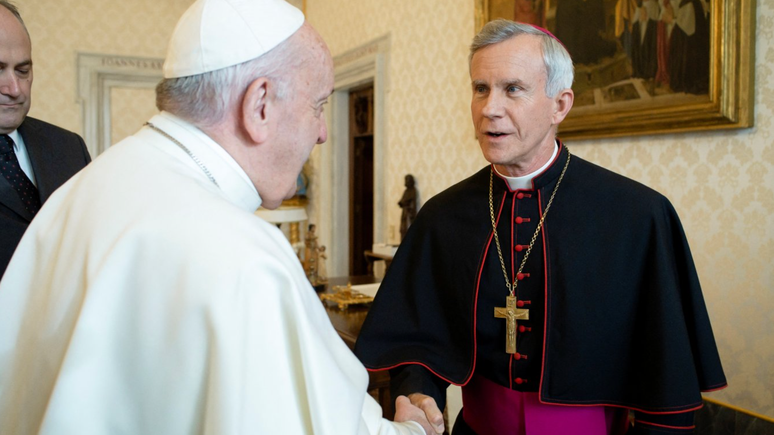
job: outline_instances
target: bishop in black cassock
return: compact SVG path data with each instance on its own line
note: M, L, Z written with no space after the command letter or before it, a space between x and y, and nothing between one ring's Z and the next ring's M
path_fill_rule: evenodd
M668 199L654 190L570 154L566 145L551 139L540 147L555 152L524 188L512 189L493 164L430 199L421 209L398 250L361 331L355 351L369 370L390 370L393 396L419 393L433 397L442 410L446 387L451 383L463 386L463 409L453 431L457 434L479 433L506 433L506 425L523 424L528 415L510 417L514 406L533 406L521 398L534 398L539 414L557 412L596 408L608 426L595 433L620 434L628 431L627 411L634 410L635 424L628 434L692 433L693 411L702 406L701 391L720 389L726 385L698 278L681 223ZM512 139L513 125L544 107L525 112L520 105L546 98L530 83L536 77L525 68L534 36L518 36L485 47L472 58L473 116L485 156L495 161L503 150L525 146ZM516 307L522 311L515 330L507 329L506 300L508 293L503 270L516 284ZM558 123L564 117L550 113L518 127L521 137L529 137L530 129L538 122ZM493 22L488 25L496 35L513 24ZM515 350L506 353L509 332L516 336ZM507 433L535 433L528 428ZM532 241L543 215L543 227Z
M493 316L493 308L503 306L506 292L488 213L489 166L430 199L421 210L397 252L365 322L355 350L368 369L392 369L393 395L422 391L434 397L442 409L448 383L465 385L476 373L516 391L539 391L542 402L566 405L605 405L636 410L638 419L663 425L692 419L688 413L702 406L700 391L716 390L726 385L695 267L679 218L669 201L656 191L574 156L519 281L519 298L529 310L529 321L519 321L518 352L514 357L504 352L505 332L504 321ZM519 264L569 153L563 145L557 158L546 171L533 180L533 189L513 191L496 174L493 189L497 224L507 265Z

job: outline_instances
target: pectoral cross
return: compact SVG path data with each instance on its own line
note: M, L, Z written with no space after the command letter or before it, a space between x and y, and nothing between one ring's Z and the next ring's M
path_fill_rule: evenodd
M507 329L506 338L506 351L508 354L512 354L516 353L516 336L517 320L529 320L529 310L527 309L517 308L517 298L514 296L507 296L506 301L506 307L494 307L494 316L497 318L502 318L506 319L506 325Z

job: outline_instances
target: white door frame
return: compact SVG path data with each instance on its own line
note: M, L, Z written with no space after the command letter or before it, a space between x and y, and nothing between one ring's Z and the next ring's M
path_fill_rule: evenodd
M373 243L386 243L385 169L387 161L385 149L387 141L386 128L386 96L389 91L389 54L390 38L389 34L334 57L335 73L335 84L330 106L325 112L329 123L329 142L321 149L319 212L319 227L321 238L330 246L328 276L348 276L349 257L349 94L352 89L372 82L374 87L374 226Z
M111 128L111 88L131 88L154 89L162 78L162 66L165 59L85 53L76 53L76 61L78 74L77 93L77 102L81 104L83 127L83 137L92 158L96 157L112 145Z

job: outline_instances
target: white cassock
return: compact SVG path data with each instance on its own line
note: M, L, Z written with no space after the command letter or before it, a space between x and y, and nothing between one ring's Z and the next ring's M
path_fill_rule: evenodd
M147 127L114 146L69 181L49 199L24 236L0 286L0 434L150 435L205 434L425 434L416 422L398 424L382 419L380 406L366 393L368 374L335 331L283 233L253 214L262 200L245 173L227 153L200 130L164 112L150 121L185 145L209 171L220 187L216 187L189 155L170 140Z

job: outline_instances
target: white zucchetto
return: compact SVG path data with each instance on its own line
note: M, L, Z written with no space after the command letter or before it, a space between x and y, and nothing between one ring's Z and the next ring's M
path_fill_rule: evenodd
M304 24L304 16L302 12L283 0L197 0L182 16L172 34L163 68L164 78L175 78L201 74L235 65L257 58L266 53L294 34Z

